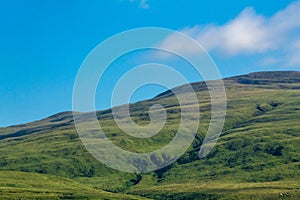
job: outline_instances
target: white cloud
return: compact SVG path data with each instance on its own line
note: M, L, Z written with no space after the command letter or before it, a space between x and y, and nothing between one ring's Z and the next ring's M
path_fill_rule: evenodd
M249 53L262 52L274 48L274 44L272 38L270 38L266 29L266 21L264 17L256 15L255 11L251 8L246 8L238 17L223 26L210 26L203 29L199 29L199 31L196 39L208 50L212 50L216 49L231 55L243 52Z
M295 52L293 58L290 56L291 62L300 64L300 41L298 46L292 48L290 47L299 36L300 26L300 19L299 15L300 11L300 0L298 0L283 10L279 11L271 17L267 17L257 14L254 9L250 7L246 8L234 19L222 25L215 25L213 24L201 26L198 25L193 27L185 28L180 31L192 37L201 44L203 45L206 50L220 53L231 56L242 54L258 54L276 51L285 51L286 55L291 54L293 50ZM161 45L165 48L177 51L183 51L193 53L193 49L186 45L180 43L174 35L170 35ZM275 62L275 58L271 58L267 61L271 63ZM297 35L296 31L298 31L298 35Z

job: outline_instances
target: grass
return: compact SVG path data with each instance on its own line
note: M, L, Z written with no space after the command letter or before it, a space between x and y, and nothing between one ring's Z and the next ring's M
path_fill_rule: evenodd
M236 183L218 182L214 181L212 182L200 182L192 184L171 184L164 186L157 186L142 188L137 189L133 188L131 193L141 194L148 197L158 199L224 199L271 199L269 200L285 198L292 199L300 199L300 190L298 181L290 182L275 182L253 183Z
M44 175L35 173L8 171L1 171L0 176L0 198L3 199L114 199L118 200L119 199L146 199L141 197L131 195L119 194L112 193L97 189L91 187L87 185L81 184L72 180L51 175Z
M226 122L221 136L217 144L209 155L203 159L198 159L199 144L205 135L208 126L210 115L210 105L209 96L202 83L194 83L193 86L198 96L201 110L198 137L182 157L171 165L155 172L143 174L132 174L121 172L108 168L92 157L84 147L77 135L74 126L71 113L62 113L33 123L0 129L0 175L1 197L19 199L23 194L25 198L35 197L43 199L50 198L78 198L93 199L98 197L112 199L118 194L117 199L145 197L159 199L299 199L300 173L300 73L294 72L269 72L253 74L231 78L225 80L228 103ZM170 142L177 131L180 115L180 109L176 97L167 91L161 95L149 100L130 105L132 118L137 124L144 125L149 123L148 109L155 104L160 104L167 108L168 119L163 129L154 137L147 139L138 139L123 133L113 120L110 110L98 112L99 121L111 141L122 148L134 152L148 152L161 148ZM192 102L188 105L190 109L189 118L194 119L196 114L193 110L197 104ZM95 130L89 128L85 131L92 134ZM125 193L139 196L124 196ZM184 93L184 87L177 88ZM185 98L189 99L189 94L184 94ZM81 197L81 191L85 191Z

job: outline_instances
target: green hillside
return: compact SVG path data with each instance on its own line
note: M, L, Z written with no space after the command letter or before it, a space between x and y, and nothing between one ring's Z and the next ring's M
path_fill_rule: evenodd
M28 173L12 171L1 171L0 176L0 198L3 199L117 199L133 199L131 200L146 199L141 197L137 197L132 195L116 194L99 190L83 184L81 184L72 180L51 175L46 175L34 173Z
M33 196L37 198L54 198L127 199L144 197L154 199L300 199L300 72L261 72L224 79L227 97L227 114L224 129L217 144L207 157L202 159L198 158L199 147L205 135L210 120L210 99L204 82L193 83L193 87L197 94L201 112L200 117L200 126L194 142L183 156L171 165L158 171L145 174L133 174L116 171L105 166L91 156L79 139L74 126L72 112L61 113L39 121L0 129L0 194L0 198L19 198ZM140 139L129 136L121 131L113 120L111 110L97 112L98 118L108 137L117 145L124 149L135 152L148 152L161 148L170 142L177 130L180 116L180 109L177 99L171 91L167 91L151 99L130 105L131 115L135 122L142 125L149 123L148 109L154 104L161 104L167 109L168 119L164 128L160 133L149 139ZM174 88L188 98L190 94L186 93L185 86ZM190 116L196 115L192 110L196 103L192 101L189 105L191 111ZM128 194L134 196L124 196Z

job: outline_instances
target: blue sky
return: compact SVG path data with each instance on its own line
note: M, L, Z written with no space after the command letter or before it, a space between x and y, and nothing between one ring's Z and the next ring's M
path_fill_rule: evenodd
M0 126L5 126L33 121L62 111L71 110L72 106L72 92L74 80L82 62L92 49L104 40L113 35L129 29L148 26L163 27L181 31L196 39L207 49L219 68L221 74L225 77L257 71L274 70L298 70L300 65L300 21L298 15L300 11L300 2L284 0L246 0L238 1L234 0L220 1L212 0L208 1L188 0L169 1L165 0L108 0L96 1L46 0L42 1L24 0L0 1L0 21L1 25L0 34ZM134 101L151 97L164 89L162 88L147 88L135 96ZM108 97L99 95L97 109L109 108ZM172 41L172 35L164 41L167 47ZM190 73L188 80L197 81L197 77ZM112 86L107 81L105 88L109 90ZM116 72L112 70L109 76L113 77ZM125 66L130 60L123 60Z

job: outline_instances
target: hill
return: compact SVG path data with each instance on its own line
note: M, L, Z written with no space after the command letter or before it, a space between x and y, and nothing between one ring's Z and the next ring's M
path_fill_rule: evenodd
M0 176L0 198L3 199L113 199L117 200L122 199L130 199L135 200L144 199L146 198L136 197L132 195L116 194L99 190L83 184L78 183L72 180L51 175L45 175L34 173L29 173L10 171L1 171Z
M207 157L199 160L197 152L207 129L210 117L210 98L204 82L193 83L192 85L197 94L201 112L200 118L201 123L195 141L181 158L171 165L155 172L143 174L133 174L121 172L108 168L92 157L82 144L76 132L71 112L60 113L39 121L0 129L0 168L4 173L16 174L16 181L20 175L28 177L23 180L27 188L36 188L30 191L43 190L43 177L51 176L57 178L58 182L67 180L76 186L68 188L66 184L58 184L55 189L62 191L66 190L75 195L76 187L94 193L86 198L92 198L96 194L105 199L108 191L110 195L122 195L127 194L136 195L122 198L138 198L142 197L158 199L274 199L279 198L300 199L300 127L299 123L300 113L300 72L258 72L224 79L227 97L227 113L225 125L221 136L217 144ZM138 139L127 135L118 128L112 117L111 110L97 112L98 119L111 141L122 148L135 152L149 152L162 147L169 143L178 129L178 123L180 115L180 108L177 99L171 91L167 91L149 100L143 101L130 105L131 115L135 122L142 125L149 124L148 110L152 105L159 104L165 107L167 111L168 119L165 126L160 133L149 139ZM7 187L0 187L0 193L13 197L19 195L13 191L19 188L12 183L7 193ZM184 85L174 89L189 97ZM37 177L41 180L38 186L29 183ZM0 182L6 182L10 176L1 175ZM37 198L44 198L43 194L37 194ZM189 105L193 109L196 102Z

